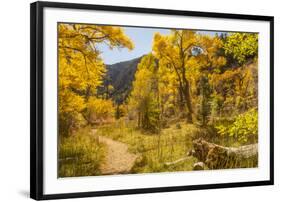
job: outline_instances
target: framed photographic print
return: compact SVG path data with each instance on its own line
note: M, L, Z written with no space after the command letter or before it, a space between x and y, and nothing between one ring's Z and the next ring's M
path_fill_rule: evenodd
M273 17L263 16L155 9L79 4L47 2L36 2L31 4L31 183L31 197L37 200L112 195L176 191L266 185L273 185L273 50L274 38Z

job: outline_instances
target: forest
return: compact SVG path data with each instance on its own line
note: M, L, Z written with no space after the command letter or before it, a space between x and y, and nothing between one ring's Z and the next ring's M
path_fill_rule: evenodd
M58 177L88 176L143 173L187 171L220 169L251 168L258 166L258 33L228 32L218 32L210 34L201 30L173 29L169 30L169 34L154 33L150 52L137 59L124 63L120 63L111 68L102 60L102 52L99 48L101 44L106 45L110 50L121 49L133 50L138 48L135 43L126 33L124 28L120 26L104 26L89 24L74 24L58 23L58 117L59 121L58 142Z

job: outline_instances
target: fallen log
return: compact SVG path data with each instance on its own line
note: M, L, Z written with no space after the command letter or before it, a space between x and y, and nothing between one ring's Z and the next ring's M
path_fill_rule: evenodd
M237 168L252 168L258 166L258 144L253 144L244 146L236 147L226 147L212 143L206 141L200 138L201 139L194 140L193 143L194 151L190 152L195 157L201 162L202 162L210 169L216 169Z
M174 165L187 160L193 157L189 156L186 156L188 157L184 157L171 162L165 162L164 165L169 166Z

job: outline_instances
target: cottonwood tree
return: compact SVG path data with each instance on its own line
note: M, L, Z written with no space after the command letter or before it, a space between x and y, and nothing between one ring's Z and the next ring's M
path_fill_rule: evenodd
M97 87L102 83L102 78L105 72L105 66L100 56L100 52L97 47L98 44L103 43L108 45L111 49L115 47L133 49L133 43L126 35L121 27L108 26L104 26L77 24L66 24L62 23L58 25L58 45L59 67L59 112L60 130L61 134L69 134L71 130L77 127L83 118L82 118L81 113L86 108L88 100L91 96L95 96Z
M189 69L187 65L187 61L192 57L191 48L196 45L197 39L196 33L194 31L182 30L173 30L170 35L161 35L160 33L156 33L154 37L153 48L153 53L160 62L162 67L166 66L167 68L172 69L172 73L176 75L178 83L178 88L180 100L180 106L182 109L186 106L187 116L187 121L192 122L193 111L192 102L190 91L190 82L187 76Z
M204 88L203 84L208 84L208 78L214 71L218 71L225 63L225 58L219 54L219 51L222 47L222 42L219 38L206 35L200 35L194 31L184 30L173 30L170 35L162 35L158 33L154 35L153 54L158 58L160 67L170 69L176 77L178 84L178 92L180 100L180 109L186 108L187 113L186 117L188 122L193 122L194 117L194 107L192 101L192 82L196 87L199 80L202 88L201 91L202 98L202 103L206 103L203 99L205 99L206 85Z
M159 103L158 72L158 67L156 63L155 58L150 54L143 57L140 63L138 64L136 73L135 74L135 79L133 83L132 91L129 98L129 102L130 110L136 112L138 127L155 132L159 131L160 111Z
M199 105L197 116L202 126L206 125L208 121L208 117L213 109L212 108L212 92L213 90L210 81L213 75L221 73L223 68L226 63L226 58L225 58L222 50L223 46L223 42L218 36L214 36L199 34L198 37L198 45L194 51L196 51L195 55L192 59L196 67L192 73L196 76L189 76L196 82L194 82L197 87L198 92L199 90L199 95L196 100ZM192 64L189 65L192 66Z

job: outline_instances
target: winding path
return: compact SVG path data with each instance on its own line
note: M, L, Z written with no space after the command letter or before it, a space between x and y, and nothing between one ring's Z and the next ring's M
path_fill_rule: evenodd
M113 140L110 138L102 136L98 136L99 141L107 146L107 153L105 161L100 167L101 173L104 175L114 174L129 173L131 170L138 155L136 154L131 153L128 151L128 147L126 144ZM97 129L92 129L92 134L96 136Z

